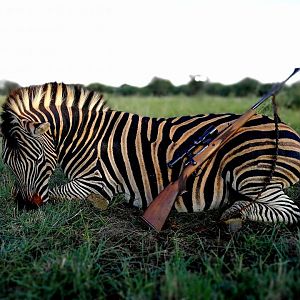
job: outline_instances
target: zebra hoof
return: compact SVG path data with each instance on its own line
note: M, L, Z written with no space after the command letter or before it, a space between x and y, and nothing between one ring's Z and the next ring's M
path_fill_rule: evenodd
M93 193L87 197L87 199L90 203L91 202L93 206L102 211L106 210L108 207L108 201L101 196Z
M231 218L233 219L229 219L223 222L227 225L228 225L228 228L230 233L234 233L238 231L242 228L243 224L242 223L242 219L240 218Z

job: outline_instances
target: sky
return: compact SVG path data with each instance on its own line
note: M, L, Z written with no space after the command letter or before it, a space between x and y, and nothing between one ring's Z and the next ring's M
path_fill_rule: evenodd
M17 82L23 86L53 81L85 84L100 82L108 85L119 86L125 83L138 86L147 85L154 76L169 79L174 85L185 84L190 80L190 75L199 75L212 81L227 84L236 82L246 77L251 77L265 83L281 81L291 73L295 67L300 67L300 41L299 36L300 0L146 0L25 0L1 1L0 8L0 78ZM300 80L296 75L292 82Z

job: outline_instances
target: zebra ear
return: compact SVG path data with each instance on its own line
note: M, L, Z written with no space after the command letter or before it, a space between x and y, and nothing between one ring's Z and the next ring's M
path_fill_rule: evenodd
M31 122L25 122L28 124L23 124L32 135L37 137L40 136L46 132L50 129L50 123L48 122L39 123L37 122L33 122L29 121Z
M40 136L45 133L50 129L50 124L49 122L45 122L43 123L33 123L34 128L33 132L32 132L34 136Z

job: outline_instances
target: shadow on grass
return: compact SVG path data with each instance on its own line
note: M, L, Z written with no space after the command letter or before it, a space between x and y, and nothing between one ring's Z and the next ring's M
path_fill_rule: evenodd
M0 298L14 299L19 298L32 299L36 298L125 299L220 299L224 298L239 299L246 296L261 299L294 298L300 291L300 232L298 226L290 227L246 222L241 231L231 235L223 225L218 223L218 212L183 214L171 214L166 228L160 235L147 229L140 220L141 211L129 208L119 199L107 210L100 212L85 201L68 201L49 204L35 211L28 212L18 211L14 212L14 203L11 199L5 202L1 199L1 223Z

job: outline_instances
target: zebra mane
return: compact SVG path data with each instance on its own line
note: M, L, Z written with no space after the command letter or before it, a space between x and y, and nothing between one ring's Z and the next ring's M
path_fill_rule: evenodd
M106 111L110 108L107 106L102 94L83 88L79 85L67 85L63 83L58 83L54 82L52 83L47 83L43 85L32 86L18 89L14 91L8 96L6 101L3 106L3 110L9 109L19 116L21 116L23 112L27 111L38 110L43 107L46 109L53 105L57 107L64 106L68 108L74 107L85 110Z
M2 133L6 138L10 138L10 129L13 124L18 122L21 119L31 119L31 115L54 106L58 108L65 109L76 108L83 111L92 111L97 112L111 110L104 99L102 94L84 88L79 85L67 85L63 83L58 83L55 82L42 85L33 86L16 89L16 90L10 93L3 105L2 121L1 128Z

